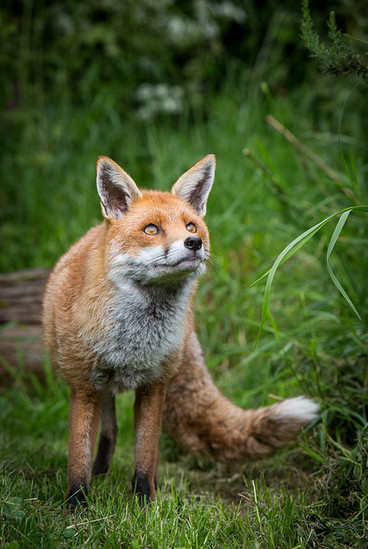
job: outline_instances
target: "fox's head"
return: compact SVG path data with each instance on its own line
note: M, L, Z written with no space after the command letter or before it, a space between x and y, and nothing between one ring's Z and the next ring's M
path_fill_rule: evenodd
M207 155L181 176L172 187L171 192L150 191L140 190L130 176L108 157L99 157L97 163L97 187L101 202L102 212L108 224L108 237L106 243L106 258L109 277L116 285L123 284L127 277L146 285L175 282L186 277L204 274L206 261L209 257L209 239L208 230L202 218L205 214L207 199L213 183L215 168L215 155Z

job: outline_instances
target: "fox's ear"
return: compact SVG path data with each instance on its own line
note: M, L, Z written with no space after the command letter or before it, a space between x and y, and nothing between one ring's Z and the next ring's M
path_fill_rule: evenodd
M100 156L97 161L97 189L100 197L103 216L107 219L112 220L116 220L121 219L134 201L142 195L132 178L117 164L109 158L105 156Z
M202 218L206 212L206 205L209 193L211 189L214 179L216 160L215 155L209 154L197 163L179 178L172 188L171 193L188 202Z

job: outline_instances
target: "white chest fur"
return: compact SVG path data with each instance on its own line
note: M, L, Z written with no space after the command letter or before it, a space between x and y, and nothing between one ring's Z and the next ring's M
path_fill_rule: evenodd
M164 375L163 367L166 360L182 346L185 332L185 327L195 281L191 278L184 281L179 285L171 288L150 286L143 287L130 281L116 288L114 298L105 316L103 337L93 343L93 349L99 358L91 373L90 380L98 390L107 387L114 392L133 389L160 379Z

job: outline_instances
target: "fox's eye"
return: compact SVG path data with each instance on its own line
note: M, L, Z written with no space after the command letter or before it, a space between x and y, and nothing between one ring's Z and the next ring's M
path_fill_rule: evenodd
M197 229L195 225L193 225L195 224L191 222L187 224L186 227L187 230L192 233L196 233L197 231Z
M159 228L156 225L152 224L148 224L143 230L146 234L151 235L155 235L159 232Z

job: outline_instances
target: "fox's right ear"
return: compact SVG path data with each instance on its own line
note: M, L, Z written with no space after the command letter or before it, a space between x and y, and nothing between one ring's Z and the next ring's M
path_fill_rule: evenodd
M122 218L129 208L132 203L142 195L132 178L117 164L109 158L105 156L99 156L97 162L97 177L96 177L98 193L100 197L102 213L105 218L111 220L117 220Z

